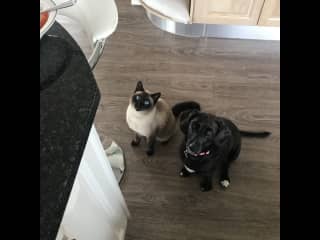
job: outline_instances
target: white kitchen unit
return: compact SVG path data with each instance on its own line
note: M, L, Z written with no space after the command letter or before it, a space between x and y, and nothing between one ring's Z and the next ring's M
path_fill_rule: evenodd
M147 17L154 25L162 30L170 33L187 37L205 37L242 39L271 40L280 40L280 0L189 0L140 0L141 6L145 9Z
M131 5L141 5L141 4L140 0L131 0Z
M93 125L88 140L79 168L59 230L56 240L124 240L126 228L129 214L126 204L120 189L97 133Z

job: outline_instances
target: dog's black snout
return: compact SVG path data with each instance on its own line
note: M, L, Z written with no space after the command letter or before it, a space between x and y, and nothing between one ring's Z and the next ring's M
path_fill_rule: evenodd
M190 147L191 147L195 145L194 143L191 143L187 146Z
M197 152L196 144L194 142L189 144L188 145L187 147L189 151L190 150L193 152Z

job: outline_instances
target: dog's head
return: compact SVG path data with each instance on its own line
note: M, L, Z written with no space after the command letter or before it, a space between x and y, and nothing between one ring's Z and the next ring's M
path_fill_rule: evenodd
M220 147L224 145L231 134L230 130L227 128L222 120L210 114L204 113L197 110L182 112L181 116L180 127L182 131L186 136L186 151L194 157L201 156L209 155L214 148L215 147Z

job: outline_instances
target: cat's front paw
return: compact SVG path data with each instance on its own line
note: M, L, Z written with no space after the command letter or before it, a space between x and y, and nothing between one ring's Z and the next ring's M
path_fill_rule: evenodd
M131 142L131 146L135 147L138 146L139 146L140 142L141 141L132 140Z
M148 149L146 152L146 153L148 156L152 156L154 153L154 149Z

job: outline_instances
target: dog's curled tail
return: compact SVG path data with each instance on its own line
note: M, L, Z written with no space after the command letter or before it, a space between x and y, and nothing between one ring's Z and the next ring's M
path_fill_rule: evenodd
M184 102L178 103L172 107L172 111L175 117L178 118L181 113L187 110L199 110L200 112L200 104L196 102L192 101L188 101Z
M266 131L258 132L244 131L240 130L241 136L246 137L264 138L270 136L271 134L270 132Z

